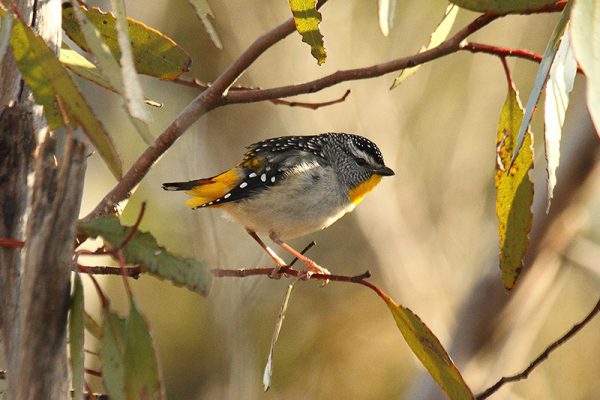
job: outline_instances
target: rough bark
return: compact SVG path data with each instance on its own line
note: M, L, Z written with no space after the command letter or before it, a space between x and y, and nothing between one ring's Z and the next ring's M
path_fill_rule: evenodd
M68 399L68 376L66 350L66 319L68 308L70 270L76 224L79 212L86 161L84 146L68 135L59 151L55 151L56 141L49 136L40 106L35 105L31 94L24 84L10 51L7 51L0 64L0 237L25 241L25 248L0 248L0 333L7 365L8 399ZM59 0L21 0L14 3L23 20L45 39L50 48L57 52L60 45L61 27L61 5Z

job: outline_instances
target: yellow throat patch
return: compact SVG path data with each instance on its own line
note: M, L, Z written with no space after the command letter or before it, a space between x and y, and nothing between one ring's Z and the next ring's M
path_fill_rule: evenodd
M355 205L359 204L368 192L372 190L381 180L382 176L375 174L368 179L355 187L349 190L349 197L351 202Z

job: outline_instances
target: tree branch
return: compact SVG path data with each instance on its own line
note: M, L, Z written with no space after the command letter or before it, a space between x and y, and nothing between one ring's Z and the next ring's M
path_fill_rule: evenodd
M185 108L165 130L158 136L153 145L147 148L134 163L117 184L83 220L89 220L100 215L113 212L117 203L127 198L130 192L143 178L154 163L191 125L207 112L222 105L221 99L223 95L235 81L255 60L273 45L283 39L295 30L294 20L291 18L270 31L262 35L257 39L215 80L213 84L195 98Z
M533 370L540 364L547 359L551 352L552 352L562 345L587 325L600 311L600 298L595 306L587 316L580 322L574 325L570 330L557 340L553 342L521 372L514 375L503 377L492 386L476 396L476 400L484 400L501 388L504 384L521 380L526 379Z
M483 14L438 46L430 50L369 67L339 71L316 80L298 84L269 89L244 91L229 91L230 87L243 72L269 48L289 35L295 30L294 20L291 18L258 38L204 91L193 100L158 137L152 146L148 147L125 174L121 180L83 220L89 220L102 214L114 212L115 205L129 196L129 192L140 182L157 159L197 120L212 109L229 104L255 102L315 92L345 81L374 78L392 72L422 64L460 50L460 43L468 36L504 15ZM527 14L542 13L561 11L568 1L564 0L544 7L540 9L523 12ZM326 2L321 0L319 7Z

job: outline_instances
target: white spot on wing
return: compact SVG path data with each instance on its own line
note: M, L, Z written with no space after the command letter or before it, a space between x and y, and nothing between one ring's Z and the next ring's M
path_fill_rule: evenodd
M260 178L262 182L266 182L266 174L263 173Z
M242 189L245 188L248 184L247 182L243 182L238 186Z

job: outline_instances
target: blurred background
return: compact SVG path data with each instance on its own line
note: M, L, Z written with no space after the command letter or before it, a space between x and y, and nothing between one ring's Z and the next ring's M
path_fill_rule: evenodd
M316 102L337 99L349 88L352 92L345 102L315 111L263 103L227 106L213 111L194 124L149 172L125 208L123 221L132 224L143 200L148 205L141 229L151 231L162 245L179 254L205 260L210 268L243 268L272 265L270 260L245 231L213 210L192 211L183 204L186 195L162 191L160 183L213 176L240 161L246 145L269 137L334 131L360 134L376 141L396 176L384 179L354 212L325 230L291 242L301 248L312 239L318 242L308 255L336 274L356 275L370 269L373 282L421 317L447 348L473 391L480 392L502 376L519 372L550 343L584 317L597 301L600 290L600 207L597 157L598 141L585 109L583 77L577 78L566 123L556 196L550 215L545 215L545 169L542 112L534 118L536 149L534 224L525 272L518 288L509 293L503 289L497 262L498 245L494 194L495 144L499 114L506 95L506 80L498 58L461 52L430 63L395 90L389 91L394 75L346 83L294 100ZM443 397L405 343L385 305L372 292L360 286L333 282L323 289L315 282L301 282L295 287L275 352L273 382L269 392L262 391L262 376L275 323L288 281L263 278L216 279L208 299L149 276L134 282L132 287L152 328L169 399L434 399ZM399 1L394 28L387 38L379 32L376 1L331 1L322 8L327 63L319 67L296 32L267 51L237 83L265 88L307 81L344 69L368 66L414 53L429 40L447 5L446 1ZM193 56L190 76L209 83L256 38L291 16L286 1L211 1L224 50L216 50L188 1L150 2L129 0L127 14L169 35ZM503 387L493 399L595 399L600 392L600 321L594 321L535 370L527 380ZM558 14L503 17L473 36L472 41L542 52L558 18ZM82 81L83 90L114 139L127 169L145 147L128 121L117 97ZM152 130L156 135L198 94L197 90L141 77L146 96L165 105L159 109L152 108ZM116 183L98 156L90 158L81 215L86 215ZM510 58L509 65L525 103L537 69L537 64ZM115 308L126 314L126 298L119 278L103 278L103 283ZM460 10L453 32L470 22L477 14ZM88 290L88 309L98 311L93 292ZM97 368L96 357L87 354L88 367ZM95 390L102 391L99 380L92 380ZM88 2L108 9L107 2Z

